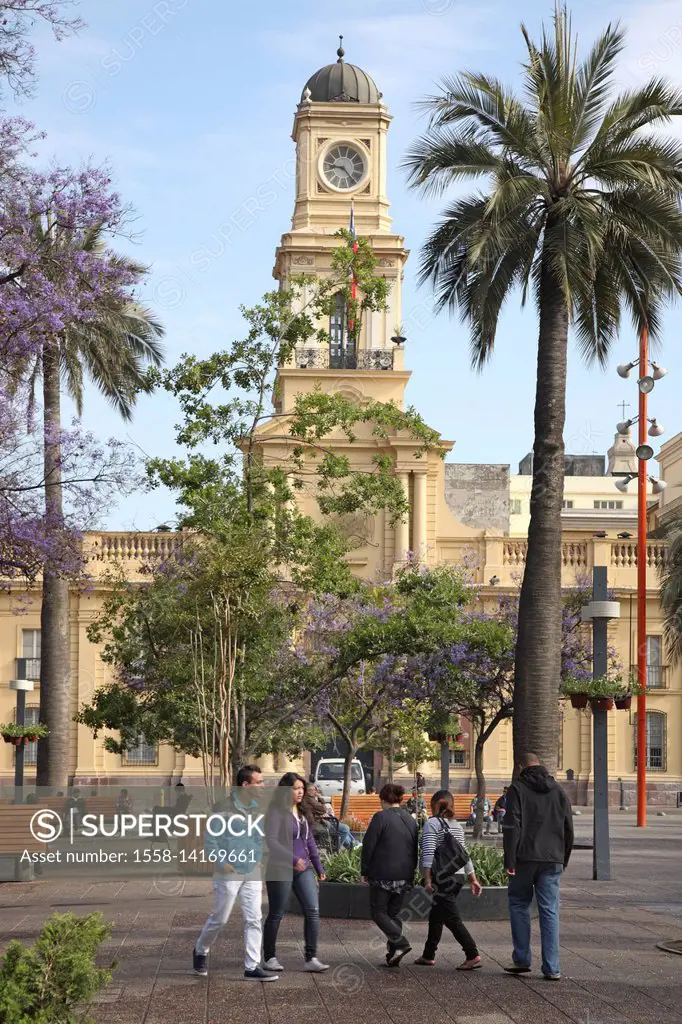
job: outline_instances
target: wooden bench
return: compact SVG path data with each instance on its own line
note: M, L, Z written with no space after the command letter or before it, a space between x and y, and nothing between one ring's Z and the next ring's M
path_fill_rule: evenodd
M377 794L367 795L359 795L353 794L349 796L348 807L348 816L355 818L363 824L366 828L374 814L381 809L381 804ZM466 821L470 816L471 801L475 799L477 795L469 793L470 794L454 794L455 815L458 821ZM335 795L332 799L332 807L335 815L339 817L341 805L341 796ZM492 807L498 798L497 794L486 796ZM428 810L430 806L431 794L422 795ZM407 802L408 796L403 802Z
M35 839L30 829L30 822L36 812L45 808L45 804L31 804L27 805L0 805L0 856L10 856L14 858L15 864L15 880L20 881L33 880L33 864L21 860L21 855L26 851L33 853L43 852L49 850L49 846Z

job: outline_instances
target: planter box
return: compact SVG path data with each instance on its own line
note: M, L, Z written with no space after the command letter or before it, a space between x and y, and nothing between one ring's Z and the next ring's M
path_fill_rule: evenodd
M320 917L366 920L371 920L368 887L355 883L322 882L319 889ZM464 921L508 920L507 886L485 887L480 898L474 899L467 885L458 896L458 905ZM406 895L403 907L403 917L406 922L427 920L433 898L418 885ZM288 913L301 914L300 906L292 892L287 909ZM534 903L532 913L536 913Z

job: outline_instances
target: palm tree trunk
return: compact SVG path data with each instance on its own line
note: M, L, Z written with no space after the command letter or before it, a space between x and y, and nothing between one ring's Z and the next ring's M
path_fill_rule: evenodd
M556 767L558 735L558 693L561 657L561 514L564 480L564 430L567 363L568 312L564 294L550 267L545 247L540 284L540 316L535 409L535 436L533 454L533 475L526 565L520 594L516 654L513 728L515 769L523 753L534 752L551 771Z
M40 720L49 730L49 736L39 741L37 759L37 785L63 789L68 785L71 717L70 711L69 592L69 584L48 560L45 565L43 575L41 619ZM57 340L45 344L43 350L44 452L45 508L48 525L53 532L63 529L63 506L61 460L60 358Z

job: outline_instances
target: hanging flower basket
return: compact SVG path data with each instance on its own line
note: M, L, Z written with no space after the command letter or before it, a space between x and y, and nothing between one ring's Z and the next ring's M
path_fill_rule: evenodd
M628 694L620 697L615 698L615 705L616 709L621 710L630 710L632 703L632 695Z
M572 707L576 709L585 709L587 706L589 698L587 693L574 693L570 695L570 702Z
M34 742L43 737L48 735L48 730L43 724L20 725L13 723L0 725L0 734L6 742L16 746L21 746L30 742Z
M614 699L610 697L594 697L590 699L590 704L593 711L609 711L613 709L614 705Z

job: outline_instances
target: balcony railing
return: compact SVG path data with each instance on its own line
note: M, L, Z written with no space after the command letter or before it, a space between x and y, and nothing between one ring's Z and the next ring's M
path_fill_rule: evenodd
M637 567L637 542L620 542L611 544L611 564L617 567ZM649 543L647 547L647 567L659 569L664 566L666 554L666 545L661 543Z
M618 541L610 543L610 565L616 568L635 568L637 564L637 542ZM589 567L588 542L580 541L564 541L562 545L562 565L566 568L572 567L583 568ZM526 539L508 539L504 541L503 556L503 564L511 566L525 566L528 543ZM660 569L665 565L667 546L659 541L647 544L646 564L649 569Z
M588 566L587 542L570 541L562 543L562 567L569 567L583 568ZM503 548L503 564L511 566L521 566L525 565L528 544L527 540L505 540Z
M334 351L330 358L330 352L328 346L298 346L295 351L295 364L298 369L337 369L373 371L393 370L394 354L393 350L383 349L373 349L356 351Z
M16 678L21 680L40 681L41 658L16 658Z

